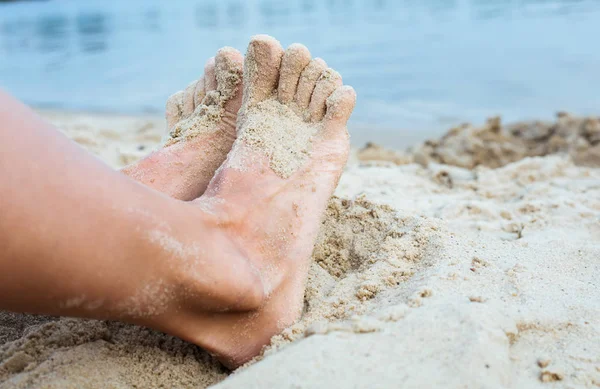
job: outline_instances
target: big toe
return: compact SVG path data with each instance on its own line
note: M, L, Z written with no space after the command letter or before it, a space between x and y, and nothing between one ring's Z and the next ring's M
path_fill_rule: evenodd
M230 47L224 47L218 51L215 60L215 68L216 88L219 93L221 101L225 102L225 109L229 112L236 114L240 107L242 102L242 94L241 92L244 56L237 50Z
M273 91L277 89L279 77L279 72L284 51L279 41L267 35L257 35L251 39L244 64L244 95L243 99L246 106L250 106L266 99L272 95Z

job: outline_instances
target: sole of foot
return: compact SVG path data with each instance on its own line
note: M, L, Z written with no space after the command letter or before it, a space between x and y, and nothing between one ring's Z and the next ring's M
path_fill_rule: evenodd
M242 313L189 313L178 316L167 328L170 332L199 345L218 357L227 367L235 368L255 357L272 337L296 321L302 313L304 289L315 239L328 201L336 187L348 157L349 141L346 124L354 108L356 96L352 87L343 86L341 76L319 59L312 59L308 49L296 43L284 51L278 41L265 35L252 37L244 64L244 82L243 103L239 113L236 140L225 162L217 171L206 191L195 203L208 214L212 214L225 239L249 260L260 274L266 298L259 309Z
M242 103L242 89L243 55L236 50L226 47L218 51L215 57L208 60L204 69L204 76L190 84L187 88L172 95L168 100L166 106L166 116L169 133L165 146L143 159L122 169L123 173L143 184L179 200L189 201L198 197L204 192L215 172L225 159L236 137L236 123L238 112Z

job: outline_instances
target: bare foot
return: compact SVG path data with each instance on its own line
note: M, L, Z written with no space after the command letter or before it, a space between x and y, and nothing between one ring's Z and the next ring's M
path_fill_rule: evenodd
M177 199L187 201L197 198L204 192L215 171L225 159L236 137L236 121L238 112L242 102L242 76L243 56L236 49L224 48L218 51L216 57L210 58L205 67L205 73L202 78L191 83L184 91L180 91L171 96L167 102L166 109L167 126L169 130L169 137L165 147L122 170L125 174L141 183Z
M213 313L181 312L160 325L165 330L197 344L214 354L228 367L237 367L259 354L270 339L299 318L302 310L304 289L314 243L327 202L334 190L347 159L349 145L346 123L355 105L355 92L351 87L343 86L339 74L326 66L322 60L311 60L309 51L302 45L293 45L284 52L277 40L267 36L255 36L250 43L244 66L244 97L237 130L238 137L226 161L217 172L204 195L194 202L212 216L214 223L228 241L247 258L260 273L266 297L258 310L241 313Z

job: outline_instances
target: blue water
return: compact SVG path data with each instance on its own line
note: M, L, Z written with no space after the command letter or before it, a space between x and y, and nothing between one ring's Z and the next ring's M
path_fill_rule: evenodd
M462 121L482 122L488 115L501 114L508 120L531 118L550 118L556 110L568 110L582 114L600 112L600 0L302 0L280 1L256 0L116 0L110 1L55 0L44 2L21 2L0 4L0 85L31 105L104 111L147 112L162 111L167 97L201 75L205 60L226 44L244 50L250 35L265 32L276 37L286 46L296 41L306 44L315 56L321 56L344 76L345 82L354 86L359 94L359 103L351 123L363 131L400 137L409 129L430 133Z

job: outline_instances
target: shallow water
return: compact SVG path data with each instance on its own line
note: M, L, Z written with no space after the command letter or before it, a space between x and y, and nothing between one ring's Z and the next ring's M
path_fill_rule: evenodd
M508 120L531 118L549 118L557 110L569 110L580 114L597 113L600 109L600 52L597 41L600 36L600 0L302 0L280 1L256 0L151 0L107 1L54 0L46 2L21 2L0 4L0 85L30 104L60 108L131 112L162 111L167 97L201 75L204 62L220 47L228 45L244 50L250 35L265 32L276 37L285 45L300 41L342 73L346 83L353 85L359 93L359 103L352 120L357 136L397 144L442 130L449 125L465 121L482 122L488 115L501 114Z

